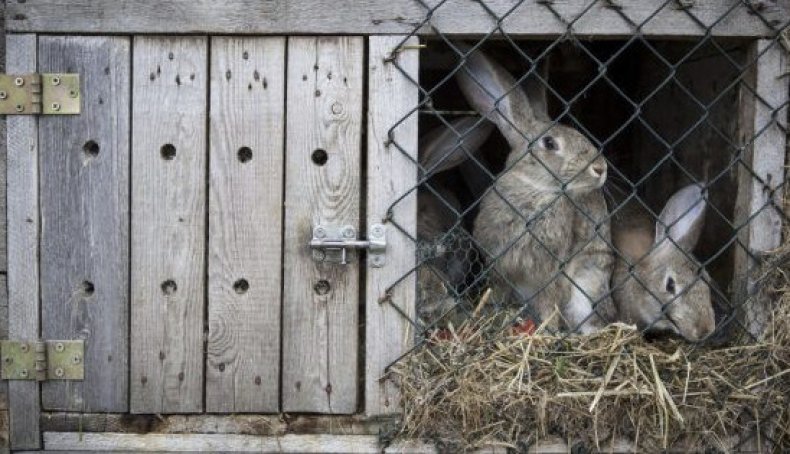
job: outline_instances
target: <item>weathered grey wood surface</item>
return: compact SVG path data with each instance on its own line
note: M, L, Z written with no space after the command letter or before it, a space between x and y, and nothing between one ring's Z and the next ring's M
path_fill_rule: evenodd
M133 71L132 228L131 298L131 411L135 413L163 413L200 412L203 407L203 324L205 304L206 167L207 39L203 37L135 37Z
M41 313L42 335L44 339L85 339L85 381L49 381L42 384L42 404L45 409L84 411L126 411L128 406L129 219L130 43L128 38L41 36L39 40L39 70L45 72L77 72L81 77L82 107L80 115L48 116L39 119L41 226Z
M210 412L277 412L279 403L282 223L285 85L285 38L226 38L212 38L211 65L209 245L209 329L206 372L206 410Z
M384 222L391 204L410 190L417 181L417 156L418 122L416 111L401 121L418 103L418 87L408 79L418 80L418 50L406 49L399 51L395 62L387 61L404 37L369 37L368 98L367 221L368 225ZM365 412L369 415L392 413L400 410L396 385L385 378L385 368L408 348L414 335L410 322L393 305L410 318L415 319L416 273L406 274L415 267L416 256L414 239L416 234L417 198L416 190L397 203L392 212L392 218L411 238L386 222L388 247L387 264L381 268L367 267L366 297ZM417 44L417 38L410 38L406 45ZM388 292L389 287L402 278L396 287Z
M364 41L358 37L295 37L288 40L287 140L283 323L283 377L282 390L283 410L289 412L351 413L357 409L357 395L359 268L355 253L349 253L349 263L345 265L314 262L309 246L314 224L360 227L360 171ZM314 150L323 150L325 161L313 162Z
M735 211L735 225L740 226L748 222L739 232L735 259L735 272L736 297L739 302L758 291L755 286L760 274L760 259L765 252L773 250L780 245L782 236L782 216L780 212L783 206L782 193L785 189L785 172L788 88L787 78L778 76L788 73L787 51L775 40L758 40L750 46L746 61L750 64L740 93L741 101L739 108L741 142L745 148L742 158L743 163L738 170L738 190ZM772 301L755 297L743 308L741 321L752 336L761 337L765 326L770 317Z
M9 339L36 340L39 336L39 257L38 120L35 116L12 116L7 118L7 189L8 233ZM40 445L39 428L40 395L38 383L27 381L12 381L8 383L9 399L11 447L15 449L38 449ZM28 73L37 71L36 35L7 35L6 71L10 73Z
M236 34L256 33L339 34L402 34L411 32L425 21L429 9L412 0L342 0L338 1L314 0L296 2L284 0L236 0L223 3L221 8L209 0L169 0L154 2L139 0L119 2L115 0L98 0L75 2L65 5L63 0L28 0L24 2L9 2L6 14L9 31L121 33L209 33ZM568 23L585 11L584 15L573 24L574 33L583 36L621 36L631 34L636 28L621 17L626 15L635 25L651 18L640 30L646 35L679 37L705 35L707 26L714 25L712 35L767 36L776 32L757 16L740 0L724 0L697 2L687 10L679 9L674 1L636 0L617 2L623 7L614 9L606 0L592 3L588 0L569 0L561 2L551 2L551 6ZM441 5L434 11L430 23L435 29L447 34L474 34L487 33L496 27L496 21L482 5L464 0L426 0L427 6ZM545 1L527 0L502 22L503 29L512 34L530 34L553 36L564 34L567 26L551 10ZM486 6L497 15L502 15L520 3L516 0L486 0ZM770 5L763 13L773 22L786 23L788 18L786 9ZM434 32L426 23L419 32L428 35Z

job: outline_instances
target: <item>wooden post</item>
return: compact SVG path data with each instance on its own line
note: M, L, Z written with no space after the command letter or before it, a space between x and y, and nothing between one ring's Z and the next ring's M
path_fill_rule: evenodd
M273 37L212 37L211 68L209 221L209 330L206 371L206 411L211 412L279 412L282 223L285 85L285 39Z
M417 183L417 124L418 86L413 82L418 80L418 51L414 49L395 49L404 40L402 36L371 36L369 40L369 76L367 202L367 226L383 222L387 230L387 264L380 268L367 267L366 295L365 412L369 415L393 413L400 411L398 391L394 384L384 378L385 368L411 345L414 333L407 317L415 319L416 282L415 273L408 274L416 265L416 228L417 202L416 191L409 192ZM392 218L406 233L401 232L386 220L391 204L403 197L392 209ZM419 41L412 37L405 44L414 46ZM398 284L388 293L389 288L400 280Z
M39 119L41 183L41 296L42 338L47 339L85 339L85 381L49 381L42 384L42 406L46 409L125 412L128 408L129 215L130 41L127 37L81 37L41 36L39 40L39 67L41 72L75 72L80 74L82 111L79 115L46 116Z
M749 49L746 62L750 65L740 92L740 141L745 147L738 174L738 190L735 211L735 226L744 225L737 236L741 244L736 247L735 277L735 303L743 302L757 293L755 286L760 270L760 256L781 244L782 220L780 212L783 203L782 194L786 187L785 168L787 119L788 83L784 76L788 70L787 51L775 40L760 39L754 42ZM770 316L772 301L752 299L749 304L741 309L741 321L750 334L758 338L763 334L764 327Z
M139 36L134 38L133 94L131 270L131 411L135 413L188 413L203 411L205 278L207 149L206 144L207 74L207 39L203 37L161 37Z
M350 253L348 265L315 262L308 246L315 224L360 227L360 180L364 41L358 37L291 37L288 42L288 62L285 231L283 327L283 373L282 392L283 412L353 413L357 410L359 283L359 266Z
M8 116L7 121L7 154L8 260L9 311L9 339L36 341L39 337L39 218L38 167L38 118L34 116ZM40 409L39 385L36 381L9 381L9 403L11 449L40 449L39 419ZM26 34L22 35L7 35L6 71L11 74L23 74L37 71L36 35Z

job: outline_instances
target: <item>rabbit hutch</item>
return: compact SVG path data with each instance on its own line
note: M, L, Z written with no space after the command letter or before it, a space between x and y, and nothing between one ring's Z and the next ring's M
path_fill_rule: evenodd
M522 0L208 1L8 0L5 6L5 68L0 80L0 106L6 126L7 295L0 361L8 444L12 451L494 452L781 451L790 449L790 300L784 240L790 35L790 3L782 0Z

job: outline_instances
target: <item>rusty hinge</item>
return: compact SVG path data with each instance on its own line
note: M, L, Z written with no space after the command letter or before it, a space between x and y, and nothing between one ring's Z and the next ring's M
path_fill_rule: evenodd
M55 341L0 341L0 378L6 380L84 380L84 340L57 340Z
M0 114L29 115L35 114L54 115L62 115L79 114L81 107L80 80L78 74L36 74L14 75L0 74Z

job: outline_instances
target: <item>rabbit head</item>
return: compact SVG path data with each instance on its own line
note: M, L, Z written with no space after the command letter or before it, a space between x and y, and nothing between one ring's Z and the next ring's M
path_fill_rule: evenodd
M694 184L685 187L674 194L665 205L652 233L645 228L621 228L616 221L613 228L615 245L633 268L621 257L616 265L614 278L615 298L620 318L629 323L634 323L641 329L673 332L690 341L701 341L715 330L715 317L708 283L710 278L692 254L702 231L706 205L701 185Z
M573 128L552 122L548 115L545 91L545 77L541 77L539 67L526 80L526 90L522 88L508 71L478 50L471 50L466 46L458 46L466 53L465 63L456 75L461 91L474 109L495 124L507 141L511 149L507 161L506 172L501 178L517 178L541 192L552 192L585 193L601 187L606 180L607 166L605 159L585 136Z

